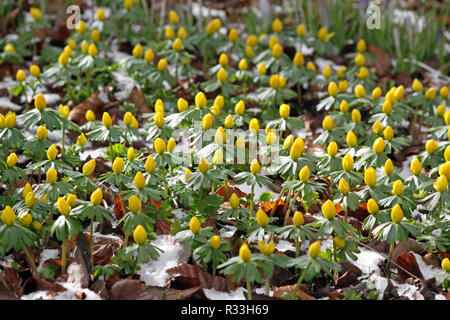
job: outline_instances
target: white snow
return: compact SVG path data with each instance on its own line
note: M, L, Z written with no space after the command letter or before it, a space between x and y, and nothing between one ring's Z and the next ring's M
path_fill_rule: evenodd
M393 284L397 290L399 296L405 296L409 298L411 300L416 300L414 296L414 295L418 290L418 289L415 285L405 284L398 284L397 282L393 281Z
M400 174L401 177L406 180L410 175L411 177L410 165L411 161L417 156L414 155L412 155L408 157L403 161L402 168L402 170Z
M68 290L62 292L58 292L54 297L49 292L44 290L36 291L21 297L22 300L79 300L75 295L76 292L83 292L87 295L84 300L101 300L101 297L92 291L88 289L84 289L79 286L79 284L63 282L56 282Z
M37 268L39 269L40 271L43 266L44 262L50 259L55 259L59 257L59 249L43 249L40 255L40 262Z
M164 251L160 253L158 260L154 261L150 260L149 262L140 265L141 269L135 272L141 276L141 280L145 282L147 286L157 286L161 287L165 286L167 282L170 278L170 275L165 272L165 270L176 267L179 263L180 254L183 250L181 245L168 240L168 236L164 235L158 235L155 240L152 241L152 244L162 250Z
M379 273L379 269L378 264L385 258L380 254L371 250L369 250L363 247L359 247L360 253L356 254L354 255L356 255L358 259L357 260L353 262L358 268L360 268L363 273L367 275L374 271Z
M237 228L236 226L226 225L228 226L225 226L219 230L220 236L221 238L225 238L232 237L235 232L236 232Z
M203 289L204 292L207 298L211 300L245 300L245 295L243 293L247 291L242 287L230 292L221 292L214 289Z
M263 287L257 288L255 289L255 293L258 294L265 295L265 286L261 286ZM274 291L269 289L269 297L273 297L274 293Z
M432 267L434 266L428 265L426 264L421 256L415 253L414 254L417 262L420 269L425 280L432 278L436 278L436 285L439 287L444 279L443 276L438 274L442 274L442 270Z
M9 109L15 112L21 111L22 107L10 101L8 97L0 97L0 107L7 109Z
M291 242L284 240L280 240L275 246L275 248L279 251L283 252L287 251L291 251L295 252L296 251L295 244L294 246Z

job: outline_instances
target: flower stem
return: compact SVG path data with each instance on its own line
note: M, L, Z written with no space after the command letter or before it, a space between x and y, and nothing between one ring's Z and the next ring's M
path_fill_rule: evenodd
M54 210L54 203L53 200L50 204L50 210L49 217L48 226L51 227L53 218ZM48 230L48 231L45 238L45 243L48 244L50 235L50 230Z
M294 196L290 204L285 216L284 222L284 226L286 226L288 222L288 219L290 215L290 213L292 210L293 204L294 206L295 201L298 197L301 191L300 189Z
M294 292L294 293L298 291L305 275L306 275L306 272L307 268L305 268L302 273L295 287Z
M29 251L26 245L24 244L22 244L22 248L28 261L28 263L34 274L39 277L39 273L36 266L34 262L34 260Z
M251 217L253 214L254 198L254 185L252 184L251 190L250 205L250 209L249 209Z
M128 241L129 235L127 234L125 234L125 237L123 243L122 248L126 247Z
M283 187L276 201L275 200L275 204L270 213L270 217L273 217L275 211L281 199L281 198L285 192L286 188L284 187Z
M224 201L228 201L229 199L229 192L228 179L226 179L225 182L225 197Z
M62 152L64 152L65 144L65 128L63 124L62 129Z
M394 250L395 246L395 242L394 242L390 244L390 246L389 255L387 263L387 268L386 272L388 279L390 275L390 273L391 263Z
M295 240L296 249L296 253L295 257L297 258L299 256L300 250L300 243L299 238L298 236Z
M269 296L270 286L269 287L270 283L270 278L266 278L265 283L265 295L268 296Z
M91 220L90 227L90 236L91 234L89 245L90 245L91 257L92 266L94 266L93 251L93 242L94 226L94 216Z
M137 251L136 256L133 266L131 274L131 278L133 278L137 264L138 260L138 253Z
M62 271L60 272L64 275L66 272L66 260L67 256L66 249L66 243L67 239L66 236L63 240L62 245L62 267L61 265Z
M252 300L252 290L251 283L248 277L246 277L246 283L248 294L248 300Z

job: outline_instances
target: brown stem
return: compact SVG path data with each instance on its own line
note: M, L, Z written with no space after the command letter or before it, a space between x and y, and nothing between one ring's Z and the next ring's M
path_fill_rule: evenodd
M36 266L34 262L34 260L25 244L22 244L22 248L28 261L28 263L34 274L35 275L39 277L39 273Z

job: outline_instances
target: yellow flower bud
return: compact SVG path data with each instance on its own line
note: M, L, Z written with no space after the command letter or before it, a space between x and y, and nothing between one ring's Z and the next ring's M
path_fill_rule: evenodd
M389 141L391 141L394 137L394 132L392 127L391 126L387 126L383 131L384 138Z
M177 12L173 10L170 10L169 15L169 20L171 24L177 25L179 22L179 18Z
M310 170L308 166L305 166L300 170L299 175L299 179L303 182L307 182L309 180L310 176Z
M212 128L213 123L215 119L213 115L210 113L209 113L205 115L202 120L202 126L204 130L207 130Z
M88 44L87 40L83 40L82 44L81 45L81 50L83 54L87 54L89 49L89 42ZM60 62L60 63L64 65L64 64ZM67 65L67 60L66 63Z
M266 243L264 239L260 241L258 241L258 245L261 253L267 256L270 256L274 251L275 250L275 246L273 237L269 243Z
M95 29L91 32L90 36L92 41L94 42L98 42L100 39L100 34L98 30L96 29Z
M335 82L330 82L328 86L328 94L331 96L336 97L338 93L338 87Z
M315 72L316 70L316 68L313 62L311 61L310 60L307 64L307 69L311 70Z
M239 70L244 71L248 69L248 64L246 59L244 58L242 58L239 63L238 65L239 69Z
M61 215L65 216L69 215L70 211L70 207L67 201L64 199L60 197L57 199L57 203L58 209Z
M404 215L403 212L403 211L398 203L393 207L393 208L391 211L391 219L394 223L398 223L402 220Z
M337 142L331 141L333 142L330 142L327 148L327 152L330 157L332 157L336 156L336 155L338 151L338 147L336 143Z
M25 81L26 77L26 74L24 70L20 69L19 69L16 74L16 81L21 82Z
M346 80L342 80L344 81L339 81L338 86L340 92L346 92L348 88L348 81Z
M230 197L229 200L230 206L234 209L238 208L240 203L240 201L238 197L234 192Z
M267 215L263 210L259 209L256 214L256 219L259 226L264 228L265 227L268 225L269 221L269 219Z
M16 52L14 46L11 44L6 44L4 48L4 52L10 54L15 54Z
M13 167L17 164L18 160L18 158L16 154L17 153L11 153L8 157L7 159L7 163L8 167Z
M384 150L386 145L384 139L380 137L376 139L373 144L373 150L378 154L382 153Z
M142 173L142 172L139 171L135 176L133 182L137 189L138 188L140 190L144 188L146 186L146 182L144 177Z
M404 96L404 87L403 85L399 85L401 86L397 87L394 94L395 94L395 97L397 101L401 100Z
M129 199L128 201L128 205L131 212L135 214L141 210L142 204L140 200L136 195L132 195Z
M422 166L419 159L416 156L412 162L411 160L410 167L411 173L416 176L420 174L422 170Z
M357 109L353 109L351 115L351 117L352 121L356 122L360 122L361 120L361 114L359 110Z
M137 44L136 44L132 51L132 53L133 57L137 59L142 57L142 56L144 52L143 53L143 48L141 44L139 43Z
M48 160L53 161L56 159L58 152L57 148L55 144L52 144L47 151L47 156Z
M367 203L367 209L370 214L374 215L374 214L378 213L379 209L379 207L376 201L372 198L370 198Z
M332 70L330 66L329 65L327 66L323 69L322 73L327 80L332 74Z
M365 57L362 53L358 53L355 57L354 59L356 66L360 67L364 66L366 61Z
M286 104L281 104L279 108L279 113L281 117L285 119L289 117L290 113L290 106Z
M156 112L153 119L156 126L160 128L162 128L163 127L165 122L164 118L164 114L160 112Z
M33 191L29 191L25 198L25 203L28 208L32 208L36 205L37 201L37 200L35 196Z
M356 146L357 144L357 138L353 131L349 131L347 134L346 138L346 142L349 147L352 148Z
M404 186L402 181L400 180L396 180L393 185L392 191L392 195L401 196L403 195L404 191Z
M413 91L418 92L422 91L423 90L423 86L421 82L417 79L414 79L412 85L412 87Z
M103 198L103 193L101 189L102 188L98 188L91 194L90 199L91 204L95 206L100 204Z
M324 130L330 131L334 128L334 124L333 120L330 116L326 116L323 120L322 122L322 126Z
M151 60L152 62L154 58L154 54L152 50L152 49L147 49L145 52L144 58L147 63L151 62Z
M336 235L333 239L333 242L336 247L341 249L345 248L345 243L346 243L344 239L342 239L337 236Z
M116 175L117 174L121 173L124 169L124 162L123 158L119 157L116 157L113 163L113 167L112 165L113 171Z
M86 135L85 137L84 133L82 133L78 136L77 141L77 145L81 147L82 147L86 144L87 140Z
M218 71L217 76L217 80L222 83L225 83L227 80L227 73L224 68L222 68Z
M201 229L201 225L199 219L195 216L193 216L190 221L189 225L190 229L193 234L197 234L200 230Z
M439 105L436 109L436 114L437 116L442 117L444 116L446 109L445 111L445 106L443 105Z
M234 122L231 114L229 115L225 118L224 124L225 128L229 129L233 128L234 124ZM250 123L251 125L251 122Z
M365 88L361 85L359 84L355 87L354 92L354 93L357 98L361 98L365 97L366 93L365 92Z
M274 45L272 49L272 54L275 59L276 59L280 58L283 52L283 47L278 43Z
M296 29L296 33L298 36L303 37L304 36L306 32L306 28L305 28L304 24L299 24Z
M360 39L357 44L356 48L358 52L362 52L366 51L366 43L364 39Z
M88 177L88 176L92 175L95 170L96 165L96 161L95 159L91 159L83 165L82 170L83 174Z
M304 58L302 54L300 53L302 52L296 52L296 53L293 59L293 62L296 67L301 67L304 63Z
M314 259L319 255L320 251L321 244L320 241L314 241L314 242L310 244L308 251L309 254L312 259Z
M394 169L394 166L391 159L389 159L385 162L384 167L384 172L389 176L393 173Z
M446 177L448 181L450 178L450 161L448 161L442 165L439 169L439 175L447 176ZM449 149L450 151L450 148L448 148Z
M261 167L259 161L257 159L253 159L253 161L251 163L250 168L250 172L255 175L259 173L261 169Z
M322 212L325 218L329 220L333 220L336 215L336 210L335 206L332 201L328 199L322 206Z
M364 181L367 186L371 187L371 188L375 186L377 181L376 171L372 167L368 169L365 169L364 174Z
M12 226L15 222L16 216L12 208L8 205L3 209L2 216L1 216L3 223L4 223L8 226Z
M166 59L163 59L159 60L159 61L157 65L158 70L162 72L166 70L167 68L168 63Z
M167 145L167 150L168 152L172 152L175 148L176 146L176 142L174 138L172 137L171 137L168 142Z
M445 86L441 87L441 88L439 92L440 96L445 99L448 97L449 91L448 86Z
M348 172L352 170L353 168L354 161L352 156L350 154L346 154L343 159L342 162L342 166L344 170Z
M305 146L304 143L303 139L299 138L297 139L296 139L291 148L290 152L290 156L293 161L297 161L299 157L303 154Z
M161 138L157 138L154 143L154 145L156 153L161 154L165 152L166 150L166 143Z
M177 105L179 112L182 112L188 109L188 103L185 99L181 98L179 98L177 102Z
M448 186L448 181L445 175L440 175L436 180L434 184L434 187L437 191L442 193L446 191Z
M38 94L35 99L35 108L39 110L41 112L47 107L47 103L45 98L43 94Z
M438 145L436 141L432 139L428 139L425 146L427 152L431 155L435 153L438 148Z
M97 11L97 17L100 21L104 21L106 17L105 18L105 13L103 9L101 8L100 7Z
M206 158L202 158L199 163L198 167L200 171L204 174L205 174L209 171L210 167L210 164Z
M184 27L180 27L177 33L177 37L181 39L186 39L187 37L187 32L185 28Z
M159 113L158 112L163 114L164 116L164 101L163 103L162 99L157 99L154 106L155 112L155 113Z
M276 18L272 23L272 28L273 32L280 33L283 29L283 25L280 19Z
M236 139L235 146L239 149L245 149L245 141L243 137L239 137Z
M32 216L27 212L21 212L18 217L19 218L19 222L25 227L29 227L31 225L32 221Z
M195 97L195 105L199 108L201 108L206 107L207 103L207 100L205 94L202 92L198 92Z
M138 225L133 232L133 238L135 243L139 245L143 244L146 242L147 238L147 233L143 226L142 225Z
M104 127L109 128L112 124L112 119L108 112L104 112L102 118L102 123Z
M49 168L46 173L46 182L50 184L54 184L57 180L57 171L55 169L51 168Z
M26 199L26 197L28 194L29 193L33 191L33 190L30 183L26 183L26 184L23 189L22 194L23 198Z
M435 98L436 94L436 89L434 88L430 88L426 91L425 96L425 98L428 100L433 100Z
M77 204L77 199L78 199L77 195L73 194L69 194L67 197L67 201L70 206L71 207L75 207Z
M41 11L39 8L30 8L30 13L34 20L38 21L41 20L42 16L42 12Z
M267 72L267 70L265 66L264 62L262 62L258 65L257 70L260 75L265 75Z
M283 147L286 151L287 150L291 148L294 142L294 138L293 135L290 135L284 140Z
M216 236L212 236L209 241L210 245L213 249L218 249L220 246L221 242L221 238L219 236L215 235Z
M254 56L254 52L252 48L253 47L247 46L246 45L245 52L245 56L250 57L248 58L253 58Z
M382 107L382 111L386 114L390 114L392 111L392 107L391 103L387 100L383 103Z
M93 43L89 45L88 53L91 57L95 57L98 53L98 50L95 44Z
M251 260L251 253L250 249L249 249L247 244L244 242L241 246L239 251L239 255L242 261L246 262L250 262Z
M231 28L228 34L228 38L230 40L228 41L235 42L238 40L239 36L238 31L237 32L236 28L232 28L232 30Z
M174 51L178 52L181 51L183 44L180 38L177 38L173 43L172 47Z
M243 100L241 100L235 105L235 109L234 110L237 115L242 115L245 111L245 104Z
M350 189L350 187L348 183L345 179L346 178L341 178L338 186L339 190L343 195L347 195L349 193Z
M190 175L192 172L188 167L185 171L185 180L188 181L190 177Z
M298 228L304 224L304 218L303 214L299 211L294 212L293 221L294 226Z
M375 100L379 99L381 97L382 93L382 91L380 87L376 87L372 92L372 98Z
M5 118L5 126L10 129L14 127L16 124L16 116L15 112L8 112Z

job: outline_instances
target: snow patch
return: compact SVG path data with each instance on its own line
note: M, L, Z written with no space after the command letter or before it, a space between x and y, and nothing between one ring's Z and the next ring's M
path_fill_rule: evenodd
M21 300L80 300L74 294L78 292L83 292L86 296L84 300L101 300L101 297L92 291L88 289L81 288L79 284L63 282L56 282L68 290L61 292L57 293L54 297L49 291L42 290L33 292L29 294L21 296Z
M40 262L37 268L40 271L43 266L44 262L50 259L55 259L59 257L59 249L43 249L40 255Z
M275 246L275 248L279 251L283 252L287 251L291 251L295 252L296 250L295 246L290 242L285 240L280 240Z
M246 290L242 287L230 292L221 292L214 289L203 289L204 292L207 298L211 300L246 300L244 293Z
M167 282L170 278L170 275L165 272L165 270L175 267L179 264L180 253L183 251L182 247L180 244L169 241L166 235L155 236L157 237L152 243L152 244L163 251L160 254L158 260L154 261L150 260L149 262L140 265L141 269L135 272L141 276L141 280L145 282L147 286L157 286L161 287L165 286Z
M381 261L385 259L382 255L378 253L371 250L369 250L363 247L359 247L360 253L354 255L358 256L357 257L357 260L353 262L358 268L360 268L363 273L367 275L374 271L379 273L379 269L378 265Z

